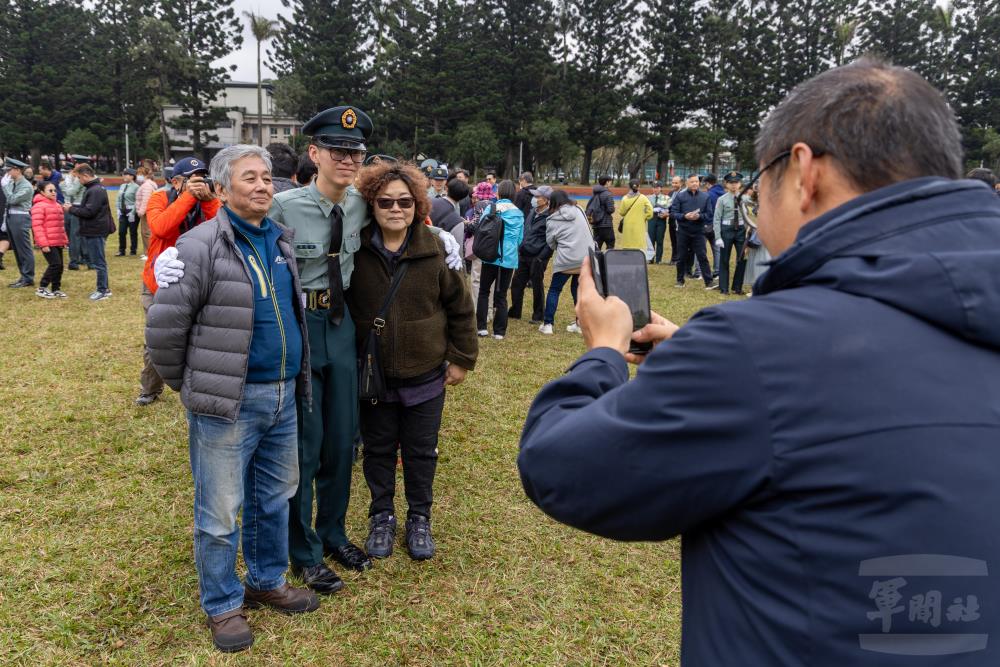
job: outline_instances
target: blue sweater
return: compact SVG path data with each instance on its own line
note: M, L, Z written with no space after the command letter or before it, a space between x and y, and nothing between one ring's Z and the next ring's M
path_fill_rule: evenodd
M274 382L295 378L300 373L303 348L302 336L295 310L295 297L292 276L286 261L277 244L282 232L266 217L259 228L245 222L227 207L226 211L231 220L237 245L243 256L249 271L255 294L253 327L246 380L251 383Z
M859 197L805 225L792 245L754 286L754 299L705 308L650 354L632 381L621 354L604 348L585 353L566 374L543 388L527 416L518 463L527 495L553 517L581 529L620 540L661 540L682 534L683 665L811 666L1000 665L997 558L1000 553L1000 326L1000 202L979 182L924 178L891 185ZM940 603L935 623L912 612L935 599Z

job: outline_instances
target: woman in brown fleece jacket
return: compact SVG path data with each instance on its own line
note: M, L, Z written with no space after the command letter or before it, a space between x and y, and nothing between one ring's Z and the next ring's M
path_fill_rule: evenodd
M404 261L409 266L385 319L385 326L379 338L388 395L377 402L362 401L360 412L361 432L364 444L363 471L372 495L369 535L365 547L372 558L390 557L395 537L394 493L397 447L401 450L407 503L406 542L411 557L419 561L433 557L435 548L429 527L438 440L446 385L458 385L475 365L478 349L473 305L464 274L446 267L444 247L424 224L430 209L422 174L412 165L383 163L363 170L356 183L377 223L362 229L362 247L356 254L352 286L347 295L350 311L354 317L359 348L366 342L376 314L385 300L394 272Z

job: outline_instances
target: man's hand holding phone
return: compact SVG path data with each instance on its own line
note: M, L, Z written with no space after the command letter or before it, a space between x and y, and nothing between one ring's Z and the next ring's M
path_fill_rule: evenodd
M632 334L632 340L638 343L650 343L655 348L660 343L671 338L680 327L653 311L651 311L651 323ZM637 365L641 364L646 358L648 353L644 354L625 353L625 357L627 362Z

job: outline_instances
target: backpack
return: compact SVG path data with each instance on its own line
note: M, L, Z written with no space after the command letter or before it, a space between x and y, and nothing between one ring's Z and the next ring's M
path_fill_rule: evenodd
M591 225L598 221L598 215L600 207L600 199L595 195L589 199L585 209L585 214L588 221Z
M503 259L502 245L505 233L505 224L503 218L496 210L496 204L492 203L486 215L478 225L475 235L472 248L474 255L484 262L494 262Z

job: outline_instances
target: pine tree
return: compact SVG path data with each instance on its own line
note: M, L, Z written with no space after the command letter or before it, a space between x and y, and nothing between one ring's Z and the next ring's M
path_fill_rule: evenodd
M634 84L625 82L626 74L641 67L643 53L636 31L638 27L636 0L617 2L610 0L578 0L566 6L568 12L564 19L574 28L571 37L572 53L565 68L566 74L562 82L562 106L572 134L583 150L582 182L588 185L594 149L609 143L615 135L617 119L625 112L632 100Z
M934 36L933 25L935 21L936 5L935 0L865 0L862 4L862 21L859 27L859 51L880 56L893 64L913 69L924 76L933 75L932 45Z
M189 0L185 2L166 2L159 5L158 17L176 28L183 49L189 56L189 67L169 72L168 77L175 100L182 107L182 114L170 124L173 128L192 132L192 149L195 154L207 159L205 144L218 139L211 131L227 120L227 109L212 105L225 86L227 78L227 68L214 66L214 63L242 45L242 28L233 8L233 0Z
M302 118L308 118L325 109L343 104L353 104L364 109L368 106L369 90L371 82L370 72L366 64L369 54L366 44L371 24L371 15L367 3L359 3L346 0L282 0L283 5L292 9L290 18L284 13L279 15L281 34L273 43L272 56L269 62L271 68L294 80L296 86L301 86L308 94L295 101L297 108L288 110Z

